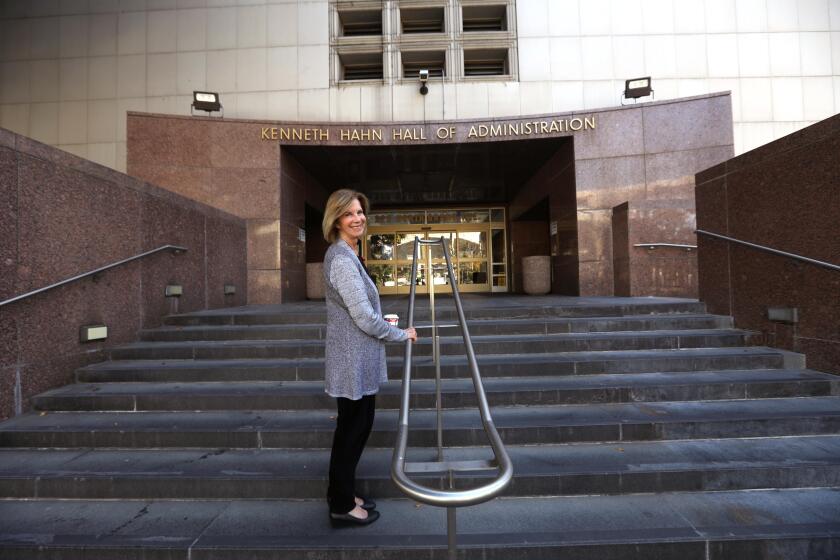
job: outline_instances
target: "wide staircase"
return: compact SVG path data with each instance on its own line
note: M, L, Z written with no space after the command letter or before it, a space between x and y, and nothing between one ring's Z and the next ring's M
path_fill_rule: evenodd
M708 314L697 301L658 298L464 297L467 318L495 422L515 466L514 480L501 498L458 510L458 557L487 560L516 558L623 559L840 559L840 378L806 369L802 355L750 345L751 334L733 328L731 318ZM328 458L335 416L333 401L323 392L324 304L308 303L215 310L167 317L165 327L141 332L140 341L112 349L108 361L77 370L76 383L36 396L35 410L0 425L0 559L42 559L446 559L446 510L409 501L391 483L389 469L397 422L403 344L388 345L391 382L380 391L375 428L358 472L364 495L376 498L382 519L366 528L331 529L324 499ZM490 458L458 330L440 339L446 455L452 461ZM422 462L436 459L434 368L428 336L416 343L409 457ZM438 322L452 323L453 300L437 296ZM458 487L479 484L493 472L460 473ZM384 299L385 311L405 314L406 298ZM429 324L429 310L418 301L416 324Z

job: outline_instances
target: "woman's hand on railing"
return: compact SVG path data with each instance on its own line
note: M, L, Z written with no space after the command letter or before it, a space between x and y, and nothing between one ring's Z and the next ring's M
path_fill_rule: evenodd
M407 336L407 339L412 341L415 342L417 341L417 334L415 328L411 327L404 330Z

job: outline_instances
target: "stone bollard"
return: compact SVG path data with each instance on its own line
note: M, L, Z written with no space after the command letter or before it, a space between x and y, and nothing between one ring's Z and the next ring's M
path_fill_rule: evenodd
M543 295L549 293L551 289L550 256L530 256L522 258L523 289L526 294L533 295Z
M319 262L315 263L306 263L306 295L307 299L325 299L325 294L323 272L323 262Z

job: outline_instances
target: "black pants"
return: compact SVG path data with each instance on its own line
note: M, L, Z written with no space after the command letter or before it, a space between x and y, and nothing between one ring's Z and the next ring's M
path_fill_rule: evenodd
M355 471L373 425L375 413L375 395L369 395L355 401L341 397L336 398L338 414L331 455L327 496L331 513L347 513L355 507Z

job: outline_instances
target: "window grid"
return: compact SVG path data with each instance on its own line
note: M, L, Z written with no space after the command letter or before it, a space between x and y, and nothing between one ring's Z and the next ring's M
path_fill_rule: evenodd
M515 0L387 0L331 0L330 7L330 85L351 82L399 83L417 81L420 69L429 70L429 80L462 81L518 81L518 65ZM382 57L382 72L364 72L348 66L347 61Z

